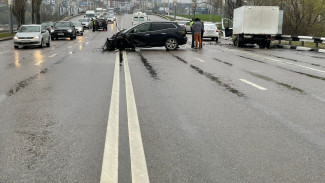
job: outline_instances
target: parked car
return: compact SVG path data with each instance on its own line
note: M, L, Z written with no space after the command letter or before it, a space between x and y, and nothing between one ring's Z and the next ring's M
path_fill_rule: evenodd
M106 19L97 19L96 22L96 30L102 29L103 30L107 30L107 24Z
M146 22L134 26L126 30L121 31L111 37L107 41L105 45L107 50L124 49L135 49L135 47L156 47L165 46L167 50L173 50L177 49L179 45L186 44L187 40L186 33L184 27L179 26L176 22Z
M54 26L54 31L52 33L52 40L60 38L70 38L70 40L72 40L76 38L76 32L75 28L72 23L73 22L67 21L58 21Z
M204 23L204 31L205 31L203 35L203 38L211 38L211 40L216 40L217 43L219 39L219 30L216 25L217 24L209 23Z
M14 40L14 48L18 50L19 46L25 47L26 46L37 46L41 48L46 44L47 47L50 47L50 43L51 37L48 31L44 26L38 25L23 25L17 30L17 34L14 37L13 42Z
M190 22L186 22L184 26L184 27L186 30L186 32L191 32Z
M84 18L79 20L82 24L83 27L89 29L91 28L91 19L89 18Z
M73 26L75 26L76 32L78 34L82 36L83 36L84 29L81 23L82 22L77 21L73 21L75 22L72 22Z
M186 23L186 21L177 21L177 22L181 27L185 27L184 26Z

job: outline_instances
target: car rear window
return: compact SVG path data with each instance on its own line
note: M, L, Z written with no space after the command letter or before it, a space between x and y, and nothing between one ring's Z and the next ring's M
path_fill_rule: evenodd
M152 23L151 28L150 30L153 31L162 30L164 29L177 28L174 24L170 23Z
M138 21L138 17L134 17L133 20L134 21Z

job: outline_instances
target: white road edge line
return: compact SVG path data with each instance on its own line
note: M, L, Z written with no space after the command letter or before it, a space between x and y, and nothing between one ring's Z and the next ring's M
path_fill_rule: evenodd
M72 48L72 46L68 46L67 48Z
M55 57L57 54L52 54L54 55L49 56L49 58Z
M125 78L127 109L128 121L129 139L130 149L131 165L132 183L150 183L149 179L147 167L143 145L140 128L136 105L133 88L131 78L127 57L126 51L123 51L123 55L124 67Z
M205 61L199 58L194 58L198 60L199 60L199 61L204 63Z
M267 89L263 87L251 82L244 79L238 79L241 81L252 86L257 88L261 90L267 90Z
M108 119L106 136L104 152L103 159L101 176L100 183L118 183L118 159L119 137L119 105L120 83L120 71L119 54L117 51L116 56L114 75L110 106Z

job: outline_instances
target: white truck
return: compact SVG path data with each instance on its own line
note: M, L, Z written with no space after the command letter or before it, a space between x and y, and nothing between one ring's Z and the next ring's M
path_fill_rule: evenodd
M260 48L269 48L272 39L272 35L278 35L282 34L283 15L283 11L279 10L279 7L275 6L243 6L234 10L233 29L233 34L235 37L233 41L235 46L241 47L248 43L253 44L258 44Z

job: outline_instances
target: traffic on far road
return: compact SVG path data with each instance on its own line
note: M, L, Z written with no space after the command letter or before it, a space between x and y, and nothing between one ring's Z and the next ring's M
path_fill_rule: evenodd
M0 24L2 10L8 15L12 9L18 28L11 38L0 39L0 183L54 183L58 182L99 183L248 183L281 182L296 183L325 183L325 86L325 36L321 29L324 22L321 15L325 14L325 4L299 0L280 4L276 1L227 1L217 6L204 2L170 2L164 5L159 3L118 1L42 1L39 9L35 0L19 4L17 0L10 8L0 0ZM299 30L294 29L296 14L303 25ZM301 16L300 9L304 10L305 15L312 23ZM19 18L24 10L25 20ZM296 36L292 32L307 33Z

